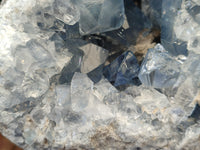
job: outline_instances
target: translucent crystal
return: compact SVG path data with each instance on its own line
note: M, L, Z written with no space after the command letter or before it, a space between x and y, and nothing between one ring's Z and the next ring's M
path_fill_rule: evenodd
M178 39L178 38L175 33L176 32L174 28L175 27L174 24L175 19L180 11L181 7L182 0L176 0L178 1L170 0L163 0L162 5L162 14L161 31L161 43L165 48L168 51L172 54L175 55L184 54L182 55L187 55L187 43ZM179 18L181 19L180 16Z
M175 90L176 92L175 96L176 102L178 105L183 107L184 109L184 113L188 116L190 116L195 107L196 102L198 102L194 99L198 96L200 87L200 56L195 54L196 53L190 53L187 59L183 64L181 69L182 71L181 75L178 80L181 84L176 86Z
M93 44L88 44L81 47L80 48L82 51L83 49L84 55L83 60L81 66L81 72L83 73L87 73L93 70L104 63L108 56L108 51L104 49Z
M158 45L156 45L154 49L150 49L147 54L142 64L139 75L139 79L143 82L142 83L148 86L152 86L156 88L168 88L173 87L179 76L180 70L180 63L173 58L159 43Z
M54 13L51 15L53 15L57 18L66 23L66 24L73 25L77 22L79 21L80 17L80 13L76 5L71 2L71 0L55 0L54 5Z
M123 23L124 19L124 1L122 0L94 0L96 1L90 0L78 0L78 7L80 10L80 19L79 23L80 27L80 33L83 34L95 33L99 32L103 32L113 30L119 28L120 28ZM112 11L109 10L113 9L112 10Z
M171 56L164 49L161 45L157 45L154 49L150 49L146 56L141 68L139 75L140 80L147 86L152 86L156 88L163 89L164 93L171 97L170 100L173 106L169 109L169 113L174 123L178 121L183 120L192 114L193 110L194 110L195 104L194 100L198 93L199 85L199 80L200 82L199 75L200 71L199 70L199 56L193 53L189 54L185 61L178 61L178 59Z
M56 87L56 92L57 100L57 104L60 106L64 106L62 107L69 105L70 103L70 99L71 101L70 96L71 96L70 93L70 86L64 85L59 85L57 86Z
M89 93L92 88L93 84L93 83L87 76L87 75L79 73L75 73L72 79L71 86L71 93L72 105L72 109L75 111L80 111L84 108L87 107L89 99L88 97L90 97L90 93Z
M191 0L184 0L176 1L166 0L168 1L163 1L162 24L162 32L161 36L162 42L161 42L166 49L167 50L176 55L181 54L187 55L187 49L190 51L195 51L193 52L199 53L198 47L199 23L199 10L200 8L198 2ZM172 11L168 11L169 8Z
M184 137L180 143L177 147L179 149L185 148L192 149L190 148L194 149L198 149L198 148L200 145L198 141L198 139L200 132L199 127L199 123L196 124L188 128L185 133Z
M129 51L125 52L121 55L109 65L104 68L104 75L110 82L114 83L115 86L123 85L131 83L134 83L134 81L138 74L139 70L139 63L138 65L137 60L133 53Z
M192 37L196 37L196 35L198 35L200 21L198 24L198 20L199 10L200 10L199 6L192 1L193 0L188 1L184 0L185 1L182 1L181 9L177 15L175 19L174 28L175 33L177 37L177 38L187 42L188 40L189 42ZM181 23L182 27L181 28L177 28L178 24L179 26Z
M101 81L94 85L93 92L96 97L100 100L103 101L103 99L107 96L112 93L116 93L118 92L115 87L112 86L107 80L103 78Z
M169 114L168 116L168 110L166 109L170 107L170 103L168 99L165 95L160 93L154 89L152 88L146 88L142 86L138 87L134 86L136 87L131 87L127 88L125 92L126 92L131 95L135 93L136 94L134 100L136 103L141 105L142 107L142 111L144 111L150 115L151 115L152 119L156 119L156 118L164 122L167 122L170 118Z

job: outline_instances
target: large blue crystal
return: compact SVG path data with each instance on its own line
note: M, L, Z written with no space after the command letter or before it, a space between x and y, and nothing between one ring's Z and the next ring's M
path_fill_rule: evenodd
M124 1L122 0L78 0L78 2L77 4L79 8L80 12L80 16L79 25L80 33L84 35L85 34L89 34L93 33L109 31L120 28L123 23L124 19Z
M181 8L182 0L163 0L162 5L162 11L161 28L161 43L165 48L170 53L173 55L177 55L181 54L183 55L187 55L187 44L186 42L181 40L182 39L178 39L176 34L175 33L174 29L176 17L179 12L179 11Z
M134 80L137 80L137 76L140 68L136 58L132 52L128 51L126 52L125 52L114 60L111 64L105 67L103 71L104 75L110 82L114 84L114 86L118 86L123 85L130 83L134 83Z
M163 47L162 45L158 44L153 49L149 49L149 50L146 56L143 61L140 71L139 76L139 78L144 85L148 86L152 86L155 88L168 88L173 87L173 86L176 82L179 76L180 70L180 63L173 58Z

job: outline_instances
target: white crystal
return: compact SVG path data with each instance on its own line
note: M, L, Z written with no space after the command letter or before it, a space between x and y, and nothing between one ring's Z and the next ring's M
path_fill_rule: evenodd
M57 104L60 106L64 106L62 107L69 105L70 105L71 100L70 97L71 96L70 93L70 86L64 85L60 85L56 86L56 92L57 100Z
M198 148L200 145L198 141L200 133L200 128L198 127L200 127L199 123L196 124L188 128L185 133L184 137L180 143L177 147L178 149L182 149L185 148L189 149L193 148L194 149L198 149Z
M154 89L152 88L146 88L142 86L138 87L133 87L134 89L131 87L125 90L129 91L129 93L135 93L136 90L139 95L138 95L134 98L134 102L141 105L142 107L142 111L144 111L152 116L152 119L156 119L156 118L164 122L166 122L169 120L168 111L167 109L170 107L170 103L166 96L165 95L160 93Z

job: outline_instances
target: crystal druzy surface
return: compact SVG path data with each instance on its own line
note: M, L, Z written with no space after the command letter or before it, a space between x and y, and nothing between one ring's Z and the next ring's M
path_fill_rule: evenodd
M199 0L164 0L160 1L142 0L141 6L136 6L132 0L19 0L3 0L0 5L0 111L0 132L10 140L25 150L49 149L53 150L64 149L185 149L199 149L200 119L199 105L200 101L200 83L199 22ZM161 43L155 46L154 33L154 28L161 28ZM145 41L149 42L150 50L142 50L146 47Z

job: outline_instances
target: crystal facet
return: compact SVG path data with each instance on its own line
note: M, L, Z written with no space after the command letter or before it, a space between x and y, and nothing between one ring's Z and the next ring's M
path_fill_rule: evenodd
M173 86L176 82L179 76L180 70L180 63L174 58L166 51L162 45L158 44L159 45L156 45L154 49L150 49L147 54L143 61L140 71L139 76L139 78L142 82L144 84L147 86L152 86L156 88L168 88L173 87Z
M80 19L79 23L80 27L80 33L83 34L94 33L99 32L103 32L113 30L119 28L120 28L123 23L124 19L124 1L122 0L91 0L78 0L78 6L80 10Z
M115 86L123 85L131 83L134 83L134 81L138 74L139 70L139 65L136 58L132 52L128 51L126 52L125 52L121 55L109 65L104 68L104 75L110 82L114 83Z

